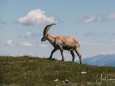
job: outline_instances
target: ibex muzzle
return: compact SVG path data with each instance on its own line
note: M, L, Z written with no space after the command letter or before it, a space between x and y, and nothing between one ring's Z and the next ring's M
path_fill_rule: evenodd
M50 35L49 33L48 35L48 32L50 28L52 25L57 25L53 23L54 24L50 24L45 27L43 32L43 36L41 40L42 41L46 41L47 40L52 44L54 48L53 51L52 51L50 56L49 59L51 59L53 54L55 51L60 50L61 55L62 57L62 61L64 61L64 59L63 50L67 50L70 51L71 54L73 58L72 61L74 61L75 57L74 50L76 52L80 60L80 62L82 65L81 56L79 52L79 49L80 45L78 41L74 38L73 37L61 36L55 36L55 37Z
M46 36L43 36L41 39L41 41L46 41L46 39L47 41Z

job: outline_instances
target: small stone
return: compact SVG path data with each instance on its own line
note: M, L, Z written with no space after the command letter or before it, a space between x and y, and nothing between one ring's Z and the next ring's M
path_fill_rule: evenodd
M68 84L69 82L69 80L65 79L65 83Z
M54 82L58 82L60 80L56 79L55 78Z
M87 74L87 72L83 71L85 72L81 72L81 74Z

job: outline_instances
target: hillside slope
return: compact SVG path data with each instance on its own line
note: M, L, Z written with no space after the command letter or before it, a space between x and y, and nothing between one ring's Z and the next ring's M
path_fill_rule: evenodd
M0 56L0 86L99 86L100 83L101 85L102 86L114 86L115 82L115 81L109 81L107 84L107 81L101 81L100 78L102 74L104 77L108 75L109 75L109 78L114 78L115 76L115 68L110 67L106 67L90 66L84 64L82 65L76 63L70 62L63 62L55 60L48 60L43 58L33 57L24 56L20 57L10 57Z

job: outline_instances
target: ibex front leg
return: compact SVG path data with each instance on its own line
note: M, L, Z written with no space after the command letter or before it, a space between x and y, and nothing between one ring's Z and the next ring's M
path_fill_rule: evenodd
M62 61L64 61L63 49L61 45L60 47L60 51L62 58L61 62Z
M53 51L52 51L50 56L49 59L51 59L54 52L58 50L55 48L54 47Z

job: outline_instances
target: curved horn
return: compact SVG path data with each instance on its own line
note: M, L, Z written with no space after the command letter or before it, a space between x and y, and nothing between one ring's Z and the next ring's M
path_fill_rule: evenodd
M57 24L53 23L48 25L44 28L44 30L43 34L46 35L47 34L49 30L52 25L56 25Z

